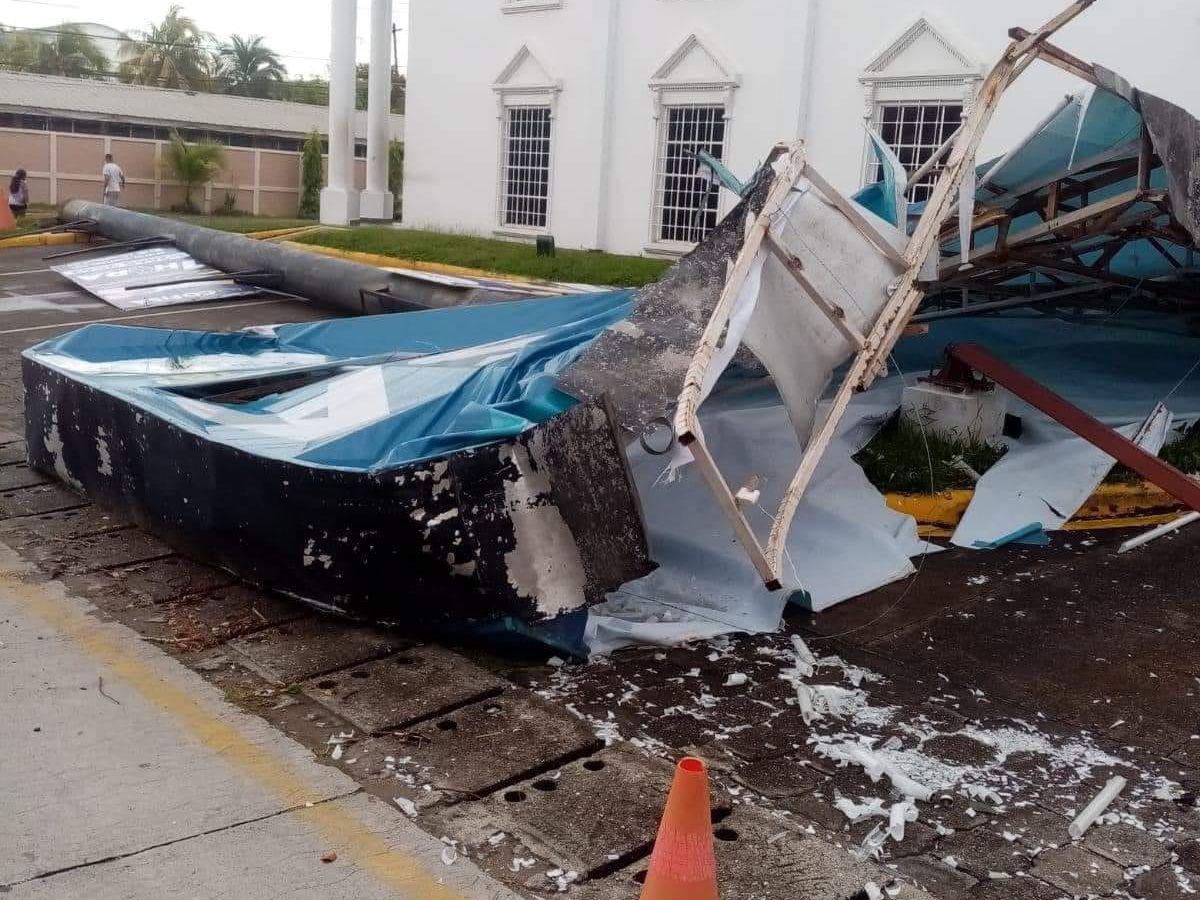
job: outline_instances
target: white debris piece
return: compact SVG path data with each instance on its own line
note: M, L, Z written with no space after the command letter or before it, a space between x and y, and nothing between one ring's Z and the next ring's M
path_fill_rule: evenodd
M578 873L571 871L565 871L561 869L553 869L545 873L547 878L554 883L557 892L564 893L568 890L570 885L578 879Z
M403 813L410 818L416 818L418 814L418 810L416 804L412 801L406 798L400 797L394 797L393 800Z
M802 638L798 635L792 635L792 642L796 663L796 668L799 669L807 668L807 672L803 677L810 677L814 670L817 664L816 657L808 647Z
M854 852L854 856L861 862L871 858L878 858L889 836L888 831L881 823L875 827L867 836L860 847Z
M739 672L735 672L728 675L726 680L723 685L725 687L737 687L744 686L749 680L746 674Z
M1076 840L1081 839L1086 832L1105 811L1128 784L1127 780L1121 776L1114 776L1106 785L1097 796L1070 824L1068 830L1072 838Z
M818 711L839 719L851 716L867 706L867 695L865 691L854 689L848 689L833 685L813 685L812 689L814 697L814 705Z
M752 505L758 504L761 494L761 490L752 490L747 487L743 487L738 490L735 496L738 501Z
M453 846L447 845L443 847L441 854L441 859L444 865L449 866L454 864L458 858L458 850Z
M883 800L876 798L861 798L864 803L856 803L847 797L839 795L835 802L835 808L841 812L854 824L874 817L887 818L888 812L884 809Z
M885 775L889 778L894 788L903 796L920 801L928 801L933 795L933 789L919 783L902 771L897 764L880 756L865 743L847 742L839 745L831 744L818 744L815 749L818 754L841 763L849 763L861 766L873 782L877 782Z
M994 790L982 785L963 783L961 786L963 791L972 799L987 802L999 807L1003 804L1003 800Z
M898 843L904 841L906 824L917 821L918 815L917 807L911 801L903 801L893 805L890 811L889 819L888 832L892 839Z
M514 857L509 866L510 872L518 873L523 870L533 868L536 864L536 859L530 857L526 858L518 857Z
M337 761L341 759L344 751L344 745L340 743L335 745L331 755L331 760Z

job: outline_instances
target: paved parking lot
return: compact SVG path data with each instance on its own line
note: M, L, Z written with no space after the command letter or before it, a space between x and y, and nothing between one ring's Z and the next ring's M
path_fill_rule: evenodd
M117 643L148 667L171 667L181 696L201 700L323 787L322 802L364 817L372 834L401 834L397 849L455 880L474 865L525 896L635 897L675 755L695 751L712 764L718 859L727 897L842 899L858 895L868 881L904 880L904 896L969 897L1058 897L1076 894L1183 897L1200 878L1200 821L1195 805L1200 740L1199 626L1193 562L1200 538L1194 531L1119 558L1114 534L1058 537L1050 549L931 555L917 577L816 616L796 612L780 636L723 640L690 648L633 651L585 668L495 657L482 648L432 646L413 635L345 625L243 585L194 561L23 465L20 350L85 322L129 320L169 328L227 329L329 316L312 302L253 300L123 315L62 283L35 250L0 250L0 539L39 586L54 578L54 607L123 624ZM221 833L263 816L254 835L305 866L325 839L304 822L284 836L290 805L255 805L252 790L213 795L213 809L190 819L151 792L125 816L145 827L152 808L178 819L178 830L105 844L122 820L86 819L70 795L138 781L127 739L144 728L117 717L69 640L54 638L55 652L29 658L37 630L22 593L0 591L17 655L13 702L23 726L45 702L46 683L88 694L95 722L88 767L80 770L78 753L47 752L32 728L5 736L4 756L48 773L45 780L3 782L75 819L74 844L46 852L36 827L24 827L21 859L0 883L45 892L52 878L102 876L112 897L137 880L139 864L170 873L186 871L192 850L231 859L230 893L256 869ZM928 778L972 782L976 795L940 791L876 861L852 857L879 819L848 820L838 801L892 800L858 768L837 765L836 747L864 738L928 771ZM815 678L855 694L847 715L805 725L795 702L791 634L803 635L823 662ZM1076 846L1066 836L1067 820L1116 772L1131 781L1109 820ZM113 676L121 713L153 719L157 702ZM142 756L181 766L187 750L147 732ZM323 877L365 849L350 846L335 863L317 863L313 896L329 896ZM85 709L75 696L55 714L59 730ZM344 896L374 896L352 879ZM436 845L420 844L413 823Z

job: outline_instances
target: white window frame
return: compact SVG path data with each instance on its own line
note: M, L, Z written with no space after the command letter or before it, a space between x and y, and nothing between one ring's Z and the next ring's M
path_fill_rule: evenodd
M551 203L553 191L554 157L553 153L555 126L553 106L548 103L535 102L531 103L511 102L503 105L501 117L501 143L499 157L498 186L496 219L498 231L522 236L548 234L551 220ZM547 138L548 148L548 158L546 170L546 204L545 221L540 225L506 222L509 198L510 153L512 136L511 128L513 113L526 110L545 110L549 131Z
M537 82L514 82L514 78L527 61L533 60L537 71L544 74L544 67L526 44L516 54L502 72L493 87L497 103L497 135L496 195L493 208L494 234L500 237L522 240L532 240L539 236L551 234L556 177L557 115L562 83L540 74ZM548 107L550 120L550 155L546 223L540 227L505 225L503 219L506 196L505 168L507 153L506 138L509 109L515 107Z
M667 239L662 236L665 213L666 172L664 166L672 113L679 110L698 109L711 109L720 110L719 120L722 124L721 159L724 163L729 157L729 121L728 110L720 95L711 95L692 102L681 102L677 96L660 106L655 133L650 228L650 245L664 252L677 253L686 252L695 247L697 242ZM717 206L715 210L715 224L720 222L727 210L727 200L720 188L714 185L712 189L717 194Z
M885 109L895 107L914 107L926 110L956 106L961 108L960 123L965 119L966 107L962 99L939 100L902 100L876 101L870 126L900 157L900 147L889 142L883 132L883 118ZM863 185L874 183L878 168L878 162L874 153L868 150L864 163ZM957 129L950 129L943 125L944 131L932 145L923 144L918 133L916 146L920 149L937 150ZM918 159L912 163L905 163L910 176L926 161ZM945 158L942 163L934 167L929 176L935 178L944 166ZM924 201L928 197L911 197L914 202Z
M983 80L984 67L976 60L976 54L963 51L961 39L950 40L948 29L940 23L936 25L923 15L866 66L859 80L863 88L863 118L865 126L870 127L881 118L883 106L907 105L961 104L963 122L968 117ZM897 74L888 70L923 36L933 37L945 50L949 64L941 71ZM872 183L875 170L875 158L868 139L863 140L861 169L863 186Z
M723 162L731 160L731 139L735 96L741 80L707 40L696 34L690 34L655 72L648 83L652 93L654 114L653 139L650 173L648 241L644 248L646 254L676 258L694 249L695 243L664 241L659 238L658 215L660 200L658 161L664 144L670 108L685 106L721 106L724 110ZM688 57L697 52L707 58L710 75L704 78L682 77L677 70ZM717 212L718 223L731 209L731 198L726 191L720 191Z

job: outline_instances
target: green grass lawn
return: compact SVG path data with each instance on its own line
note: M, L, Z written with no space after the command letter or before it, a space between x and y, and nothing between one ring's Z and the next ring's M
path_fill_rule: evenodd
M558 250L554 257L538 256L533 245L448 233L380 227L362 227L351 230L331 230L318 232L298 238L299 242L414 261L438 263L556 281L628 287L638 287L656 281L670 265L669 261L575 250Z
M147 213L186 222L191 224L226 232L245 233L311 226L318 224L310 219L269 217L264 216L242 215L223 216L219 215L198 215L146 210L142 210Z
M974 484L969 475L952 464L960 456L972 469L982 474L999 460L1007 450L1007 446L995 446L980 442L969 443L946 439L930 432L922 433L921 429L896 417L855 457L874 486L885 492L922 494L960 488L972 488Z

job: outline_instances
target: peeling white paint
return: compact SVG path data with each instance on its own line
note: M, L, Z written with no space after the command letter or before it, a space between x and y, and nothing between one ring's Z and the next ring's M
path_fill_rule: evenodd
M71 475L66 466L63 453L64 445L58 427L58 411L55 407L51 412L50 426L47 430L43 441L45 448L52 458L54 472L61 480L78 490L82 491L82 484Z
M517 444L502 449L502 462L511 462L521 476L505 483L506 507L514 529L515 547L505 555L509 582L519 594L533 598L539 611L546 615L554 615L580 606L584 600L585 574L577 544L559 510L542 499L551 489L545 473L535 471L527 449Z
M103 428L97 428L97 451L99 459L99 463L98 470L100 474L107 476L113 476L113 471L111 463L111 458L106 439L107 435Z

